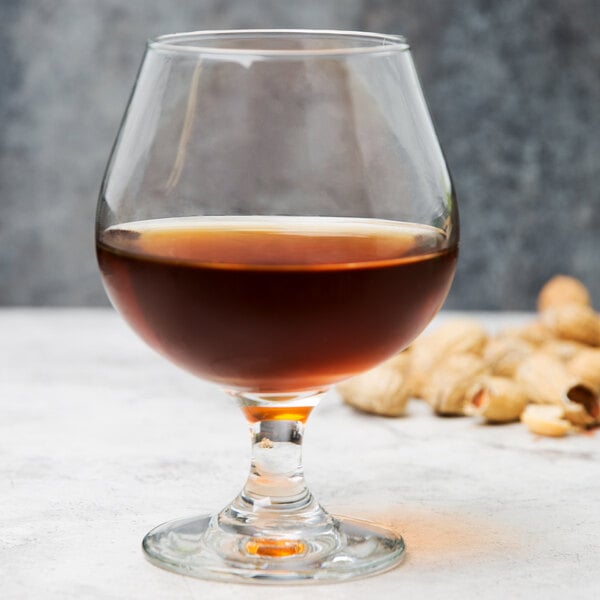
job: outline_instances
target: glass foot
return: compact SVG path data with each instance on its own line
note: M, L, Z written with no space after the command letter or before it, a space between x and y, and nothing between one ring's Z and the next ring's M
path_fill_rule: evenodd
M284 536L269 536L269 532L256 531L251 535L236 533L221 522L222 513L172 521L159 526L146 535L143 541L143 549L150 562L165 569L193 577L233 582L264 583L306 583L353 579L391 569L402 560L405 547L402 537L390 530L359 520L343 517L329 517L327 525L314 531L288 530Z

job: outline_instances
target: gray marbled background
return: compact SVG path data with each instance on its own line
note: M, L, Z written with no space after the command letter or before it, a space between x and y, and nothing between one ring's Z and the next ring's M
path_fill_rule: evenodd
M96 270L93 248L93 215L102 174L141 56L145 39L161 33L197 29L244 27L318 27L402 33L409 37L425 93L458 189L462 224L462 256L448 308L531 309L538 288L552 273L565 272L582 277L600 305L600 97L600 1L596 0L306 0L184 0L165 2L138 0L0 0L0 305L95 305L107 303Z

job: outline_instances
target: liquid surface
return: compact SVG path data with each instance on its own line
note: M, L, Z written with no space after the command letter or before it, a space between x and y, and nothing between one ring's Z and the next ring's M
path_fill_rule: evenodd
M232 388L256 392L289 392L320 388L371 367L408 344L437 312L449 289L456 264L456 248L447 248L443 232L427 226L378 220L307 217L206 217L156 220L132 223L106 229L97 240L98 259L110 300L148 344L187 370Z

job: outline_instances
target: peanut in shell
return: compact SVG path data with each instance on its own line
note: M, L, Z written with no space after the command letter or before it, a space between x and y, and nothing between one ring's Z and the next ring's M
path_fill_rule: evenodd
M449 357L465 354L481 355L485 346L487 339L486 331L478 321L471 319L454 319L443 324L434 331L419 337L412 345L410 351L410 372L409 376L411 391L415 397L424 398L425 394L425 387L433 372L439 368Z
M591 387L598 393L600 393L600 349L583 349L572 358L567 364L567 369L569 373L581 381L587 384Z
M553 338L540 346L539 350L556 358L557 358L564 363L569 361L583 349L587 347L587 346L575 341Z
M398 364L390 365L384 363L378 367L347 380L337 385L338 391L346 403L362 411L385 416L400 416L404 414L407 403L410 397L410 392L403 369L398 368Z
M495 376L488 376L480 379L468 392L465 407L465 414L483 417L488 423L503 423L518 421L527 404L527 397L519 384L512 379Z
M437 414L446 416L463 415L468 392L475 383L478 378L486 373L486 366L482 358L471 354L459 354L450 357L431 373L429 379L424 387L424 396L426 400Z
M585 285L577 279L570 276L562 275L557 275L549 280L542 288L539 293L537 303L539 312L543 312L549 309L575 304L578 305L591 306L591 300L589 292Z
M581 426L591 426L598 422L600 407L598 395L593 389L569 373L566 366L559 359L541 352L537 352L528 357L517 370L515 378L530 401L537 404L545 404L559 406L564 412L566 417L574 424Z
M553 334L543 322L537 320L522 326L511 328L505 331L503 335L506 337L522 339L533 346L538 347L553 339Z
M542 319L544 323L553 334L561 339L568 340L591 346L600 346L600 319L593 309L588 306L580 305L569 305L550 309L542 313Z
M497 376L512 377L523 360L532 353L533 347L530 343L523 339L510 336L499 336L490 340L487 345L484 352L483 357L492 374Z

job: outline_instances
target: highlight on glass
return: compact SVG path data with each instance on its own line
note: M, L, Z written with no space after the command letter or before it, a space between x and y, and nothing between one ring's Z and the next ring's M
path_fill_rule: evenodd
M223 402L237 401L251 431L252 457L249 476L239 495L219 512L172 521L156 527L142 541L148 560L166 569L201 578L274 583L347 579L389 569L400 562L405 546L399 533L369 522L329 514L305 485L301 456L303 433L312 410L331 385L371 368L406 347L436 314L450 289L458 256L458 216L454 188L419 85L408 43L400 36L353 32L293 30L205 31L170 35L150 40L105 175L98 204L96 226L97 256L106 291L116 309L145 342L176 365L223 388ZM228 427L221 423L203 423L200 427Z

